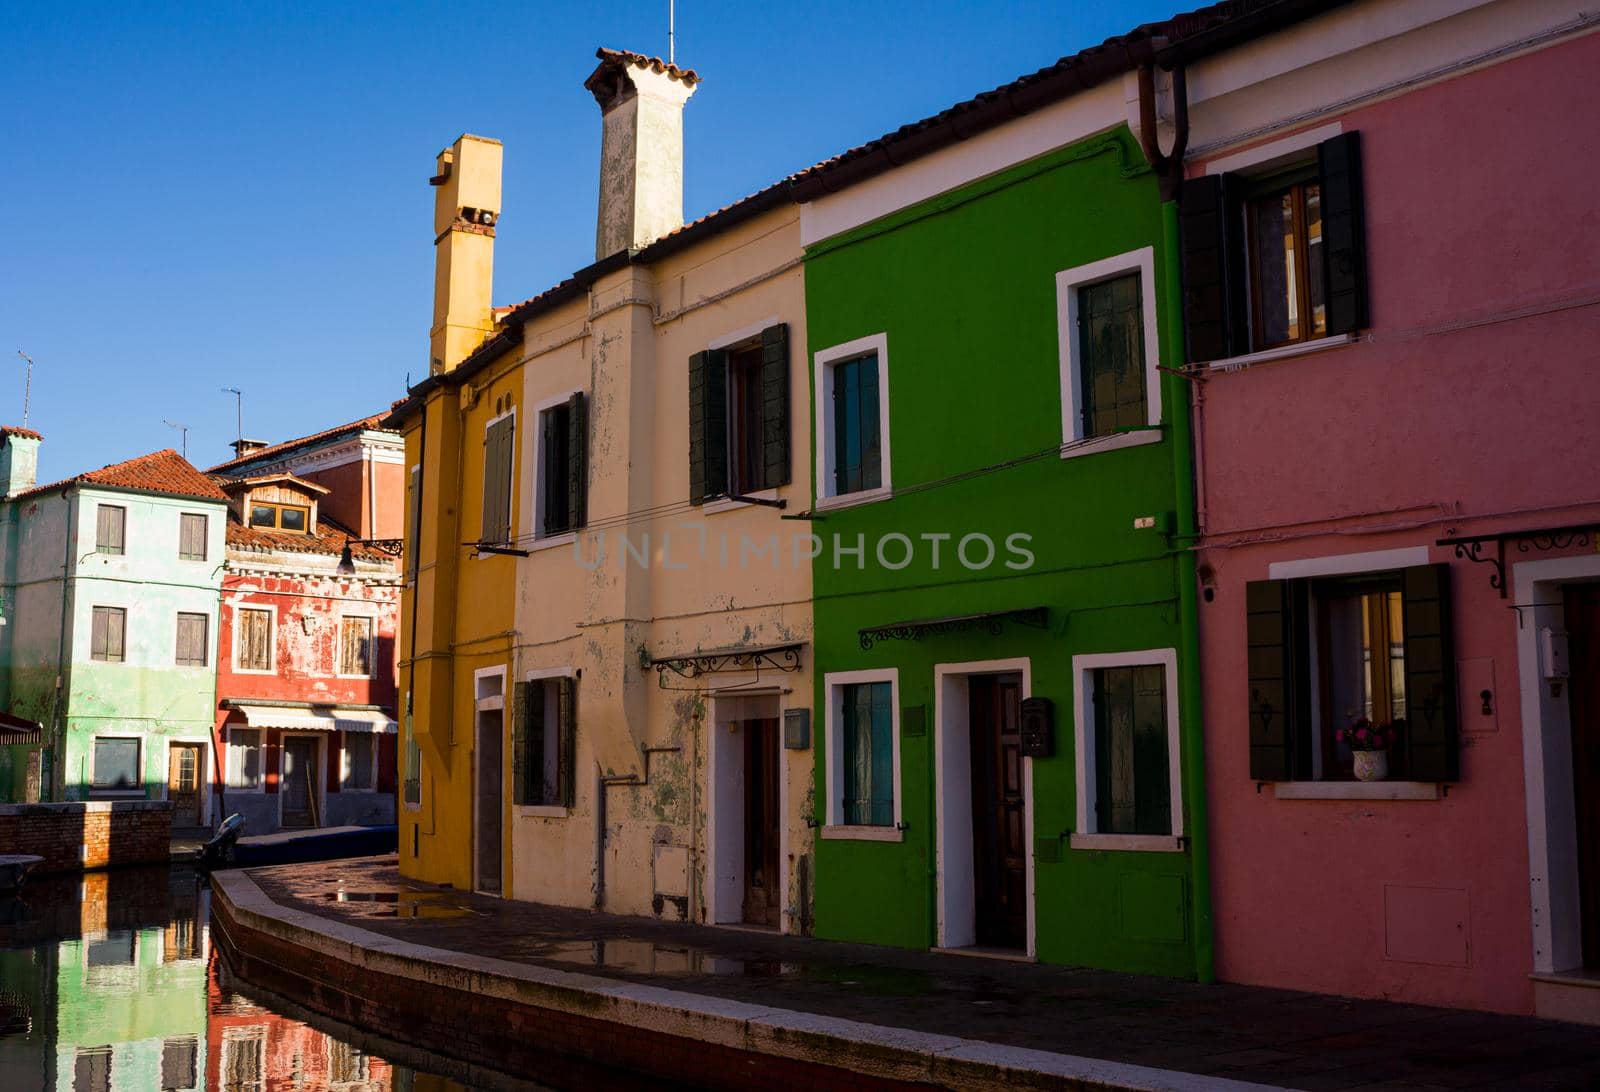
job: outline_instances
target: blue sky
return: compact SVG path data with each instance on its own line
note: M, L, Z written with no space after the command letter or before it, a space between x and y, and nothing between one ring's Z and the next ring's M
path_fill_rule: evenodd
M9 152L0 179L4 277L0 290L0 423L21 423L25 350L36 359L30 424L45 435L39 474L47 481L180 442L165 419L189 425L189 457L201 468L228 457L234 430L233 386L244 390L244 433L277 442L383 409L426 371L432 269L429 177L436 152L466 130L506 142L504 204L496 245L496 303L516 302L592 261L600 118L583 84L599 44L665 54L667 0L616 0L603 6L558 3L386 5L11 5L0 41L0 112ZM679 0L677 58L705 79L686 112L686 210L692 219L796 170L1175 9L1174 0L917 4L861 2L743 3Z

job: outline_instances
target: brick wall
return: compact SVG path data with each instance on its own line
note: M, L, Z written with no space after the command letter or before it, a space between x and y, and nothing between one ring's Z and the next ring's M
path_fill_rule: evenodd
M70 872L133 864L166 863L170 857L171 802L138 800L14 805L0 805L0 852L37 855L44 858L36 873Z

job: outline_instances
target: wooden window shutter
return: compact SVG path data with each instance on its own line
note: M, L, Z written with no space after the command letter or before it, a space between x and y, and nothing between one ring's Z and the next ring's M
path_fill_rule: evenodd
M1292 581L1252 581L1246 585L1249 735L1249 774L1254 781L1285 781L1294 778L1293 744L1301 720L1296 714L1299 691L1294 675L1296 668L1293 597L1297 589Z
M421 514L422 490L421 467L416 465L410 470L408 490L409 494L408 503L410 523L406 529L405 554L405 565L408 578L414 579L417 573L421 536Z
M557 803L568 808L574 807L575 793L575 743L576 725L575 680L571 677L563 677L558 680L558 708L559 736L557 754Z
M569 528L575 530L584 526L586 522L587 476L587 416L585 395L581 392L575 392L568 401L568 426L566 440L568 451L568 506Z
M762 355L763 463L763 487L772 488L791 483L788 325L781 323L764 329L761 336Z
M484 503L482 528L480 541L491 543L503 543L509 539L511 460L513 419L506 418L489 427L485 440Z
M1448 576L1449 565L1433 564L1403 569L1403 609L1406 701L1406 728L1401 739L1407 758L1406 778L1417 781L1459 781L1456 693Z
M543 803L531 782L531 775L539 769L542 748L535 748L533 742L535 734L534 724L536 715L540 730L538 734L542 736L543 702L538 682L517 682L513 689L513 792L515 805L529 805Z
M107 608L107 659L122 662L125 654L125 610L118 608Z
M108 644L109 612L107 608L95 607L92 612L91 635L91 659L103 659L107 658Z
M1359 132L1348 132L1322 142L1318 149L1325 272L1326 330L1328 335L1346 334L1363 328L1368 325L1368 302L1364 232L1364 205L1361 178L1361 160Z
M123 508L107 505L97 505L96 543L98 551L120 554L124 552L124 520L125 512Z
M204 560L206 556L206 540L207 518L204 514L183 513L180 518L180 558L192 560Z
M727 402L726 351L709 350L691 356L689 365L690 437L690 499L692 504L702 504L706 498L725 495L728 481L727 452Z
M1180 226L1186 358L1190 363L1217 360L1247 352L1248 325L1245 304L1243 219L1236 185L1229 175L1211 175L1183 181L1180 199Z

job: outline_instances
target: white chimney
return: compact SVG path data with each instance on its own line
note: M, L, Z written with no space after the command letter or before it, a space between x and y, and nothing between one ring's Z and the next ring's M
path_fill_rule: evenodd
M601 63L585 83L602 109L603 121L596 255L597 261L620 251L640 248L683 225L683 161L682 110L700 81L696 72L633 52L601 49L596 52Z

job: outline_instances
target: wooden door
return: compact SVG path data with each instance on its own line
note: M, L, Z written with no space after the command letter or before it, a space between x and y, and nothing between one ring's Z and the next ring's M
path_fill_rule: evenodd
M202 797L200 786L201 756L203 745L191 743L172 743L169 747L169 768L168 797L173 806L172 827L200 827Z
M476 890L499 895L502 885L502 750L503 720L501 710L479 711L476 747Z
M969 680L975 915L977 944L984 946L1019 949L1026 948L1026 841L1022 753L1020 747L1020 677L1009 676L974 676Z
M745 922L775 927L780 924L781 884L779 866L778 751L778 721L774 719L744 721L740 727L744 736L745 760L745 888L742 917Z
M1570 672L1569 685L1578 858L1583 966L1600 969L1600 585L1569 586L1565 594L1566 626L1569 634Z
M281 825L287 827L316 826L317 740L304 737L289 737L284 740L280 794L282 798Z

